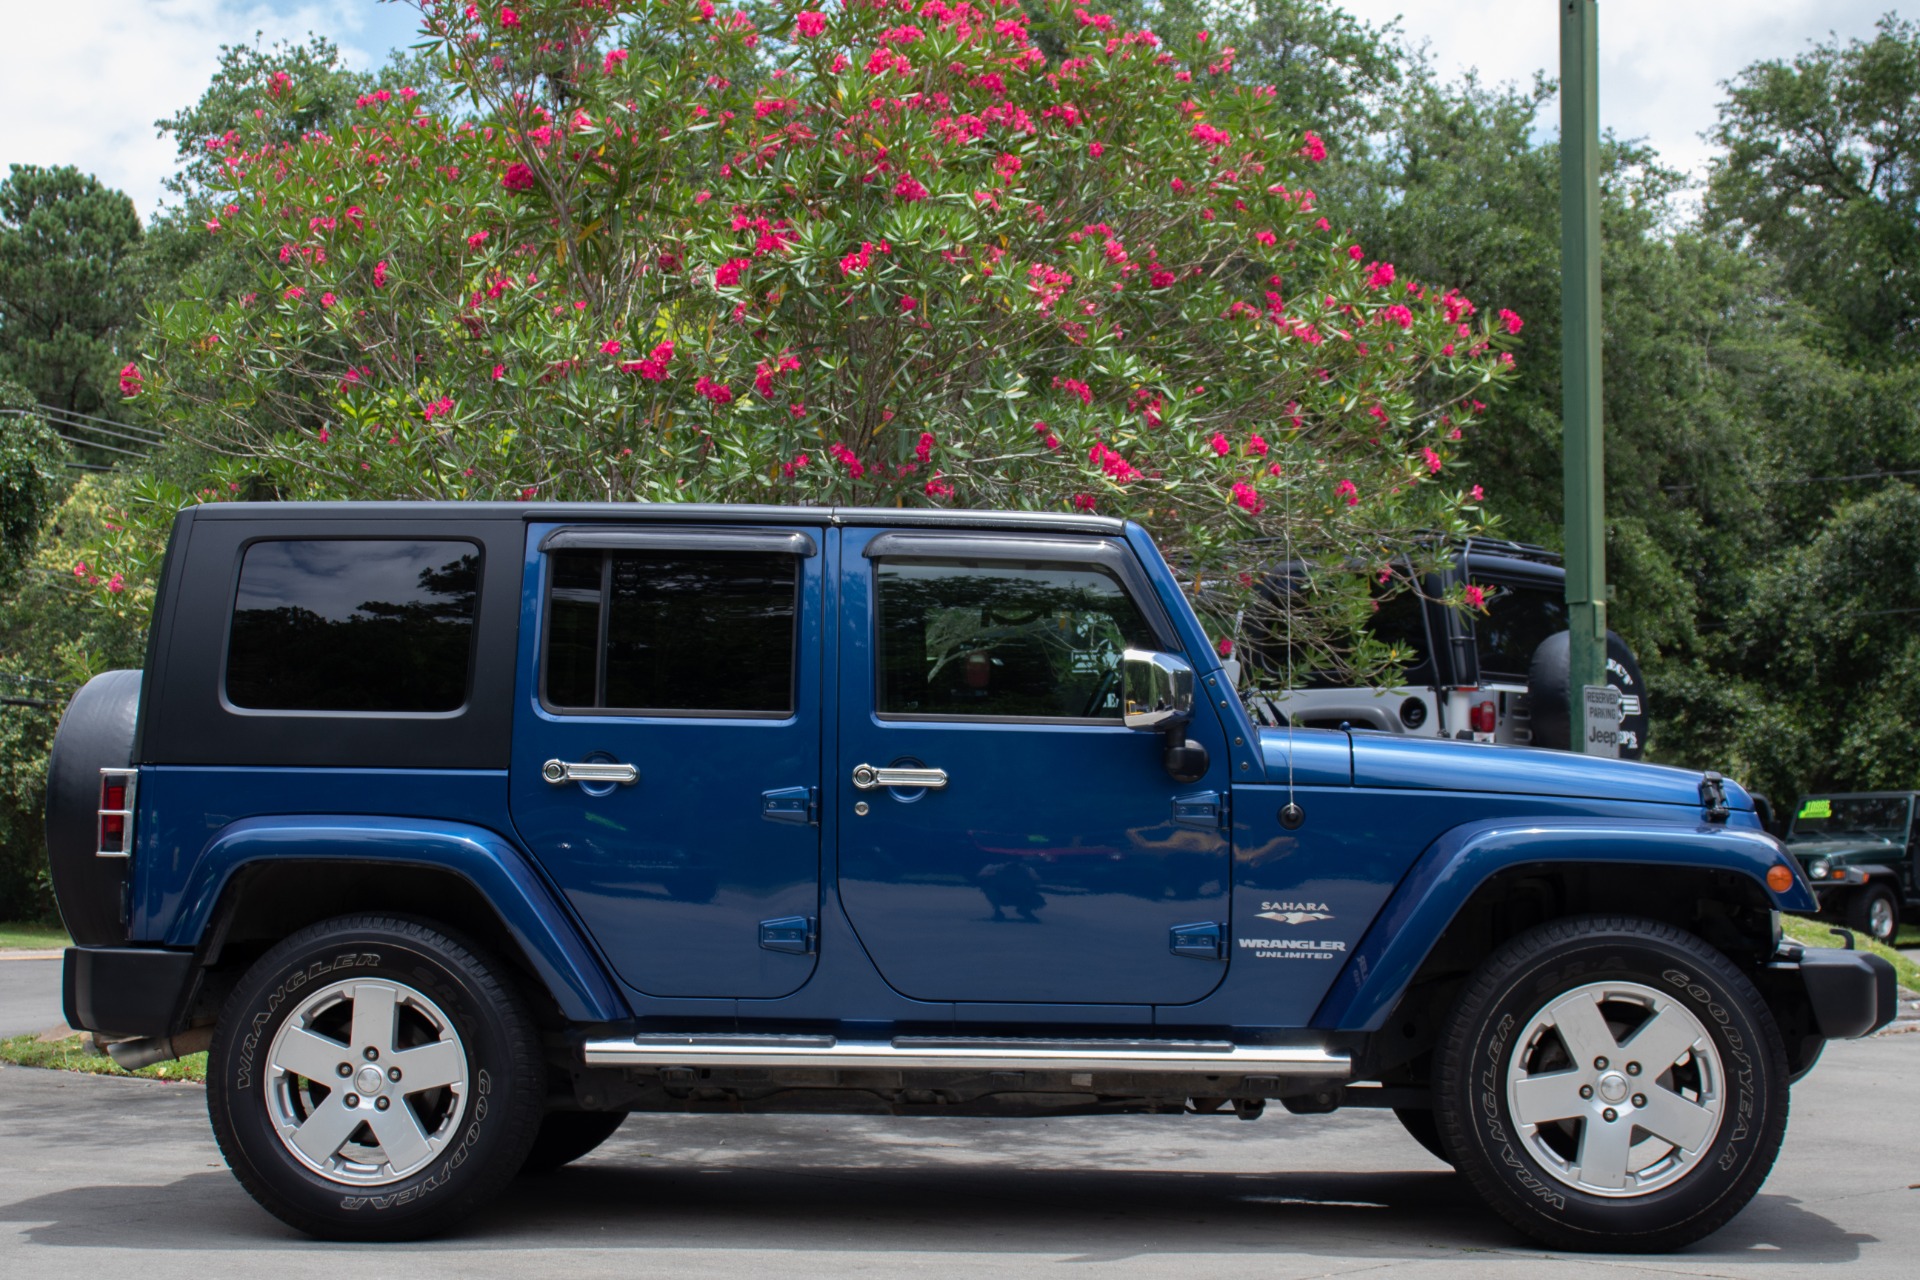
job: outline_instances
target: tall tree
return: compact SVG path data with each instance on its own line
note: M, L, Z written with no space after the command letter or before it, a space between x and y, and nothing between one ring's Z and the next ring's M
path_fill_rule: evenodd
M1726 151L1713 165L1706 202L1707 219L1780 263L1788 290L1815 306L1852 360L1876 367L1920 354L1920 24L1886 15L1873 39L1819 44L1797 58L1756 63L1734 78L1713 137Z
M139 313L138 273L133 266L142 230L131 199L70 166L51 168L13 164L9 177L0 184L0 376L22 385L38 403L94 415L120 399L115 379Z

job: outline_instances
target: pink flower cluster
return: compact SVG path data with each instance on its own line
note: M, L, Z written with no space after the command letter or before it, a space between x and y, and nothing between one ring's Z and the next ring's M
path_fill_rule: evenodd
M423 406L422 413L424 421L431 423L435 418L450 415L455 407L454 402L450 397L443 396Z
M517 192L525 192L531 190L536 185L534 173L529 166L522 162L514 162L507 167L501 179L500 185L508 191Z
M702 375L696 380L695 389L697 394L707 399L717 406L727 405L735 398L731 387Z
M865 270L871 265L872 257L875 252L887 253L891 248L883 241L878 247L871 242L863 241L859 249L842 257L839 264L844 275L852 275Z
M1091 390L1087 383L1074 379L1056 376L1052 381L1053 388L1066 391L1076 396L1085 404L1091 405L1093 397Z
M674 348L672 341L668 340L658 344L645 359L620 363L621 372L636 374L648 381L663 381L668 375L668 366L673 356Z
M1107 446L1104 442L1096 441L1089 453L1089 460L1117 483L1124 484L1140 478L1142 473L1116 451Z
M837 442L828 446L827 451L829 456L843 465L852 479L861 479L866 473L866 468L851 449L842 443Z
M804 10L797 15L795 28L797 36L804 39L816 38L825 32L827 25L827 17L822 11Z
M798 370L801 366L800 360L790 353L782 353L775 362L762 361L758 364L754 381L756 390L763 400L772 398L774 378L777 374Z
M136 363L130 362L123 367L118 376L119 384L123 397L130 398L139 395L143 387L143 376Z
M714 270L714 283L717 288L730 288L736 286L744 271L751 266L751 260L746 258L737 258L729 260Z
M1217 149L1228 144L1231 139L1227 131L1207 124L1203 121L1195 121L1189 135L1209 149Z
M1231 490L1234 502L1251 514L1260 514L1266 505L1264 499L1247 480L1238 480L1233 483Z

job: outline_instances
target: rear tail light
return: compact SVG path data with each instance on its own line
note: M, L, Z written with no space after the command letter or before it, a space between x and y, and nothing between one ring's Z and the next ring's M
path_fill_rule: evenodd
M97 856L109 858L128 858L131 853L136 770L104 767L101 771L100 803L98 810L98 833Z
M1491 701L1484 701L1474 705L1469 712L1470 729L1475 733L1490 734L1496 732L1497 722L1496 704Z

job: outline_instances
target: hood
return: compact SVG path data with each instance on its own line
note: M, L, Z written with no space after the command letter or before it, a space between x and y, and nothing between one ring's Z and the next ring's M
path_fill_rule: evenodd
M1838 839L1809 838L1789 839L1786 843L1788 851L1804 863L1817 858L1824 858L1831 862L1881 862L1903 856L1900 847L1888 841L1872 838L1855 837Z
M1352 734L1353 782L1358 787L1440 790L1619 800L1701 808L1701 773L1663 766L1585 756L1562 751L1441 739L1416 738L1362 731ZM1725 782L1726 801L1731 809L1752 810L1752 798L1737 784Z

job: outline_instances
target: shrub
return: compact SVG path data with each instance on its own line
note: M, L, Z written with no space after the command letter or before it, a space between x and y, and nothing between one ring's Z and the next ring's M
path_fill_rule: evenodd
M1495 320L1440 283L1410 280L1344 237L1312 189L1325 148L1312 122L1285 118L1274 92L1235 77L1233 50L1197 41L1177 50L1080 7L1051 6L1066 56L1044 57L1018 4L856 0L843 8L701 0L526 0L513 6L425 3L422 32L465 115L428 112L408 89L364 94L349 128L282 138L303 89L289 80L260 93L257 120L210 140L232 192L206 233L236 238L253 264L253 287L229 304L183 296L157 306L151 353L126 387L226 459L195 497L609 499L944 505L1091 511L1136 517L1152 526L1224 636L1258 603L1257 576L1287 548L1319 563L1381 567L1420 535L1460 536L1478 516L1477 498L1447 468L1505 367L1519 317ZM1332 653L1369 607L1364 577L1315 599L1322 652Z

